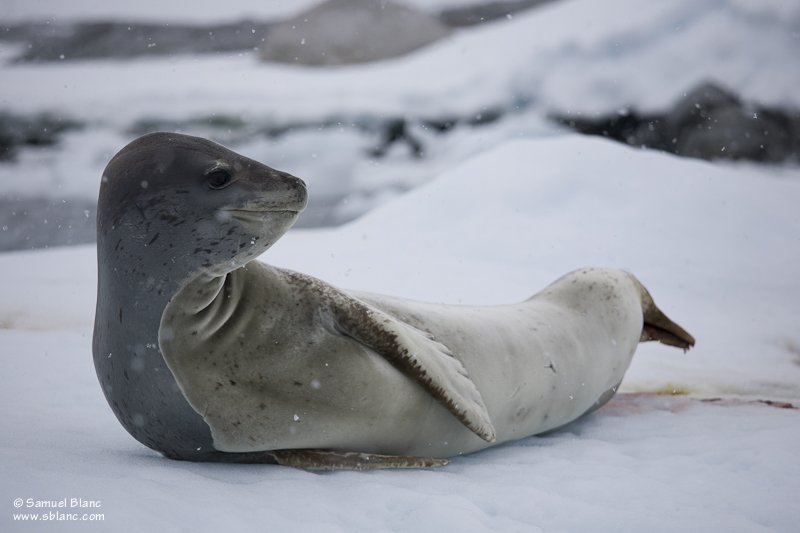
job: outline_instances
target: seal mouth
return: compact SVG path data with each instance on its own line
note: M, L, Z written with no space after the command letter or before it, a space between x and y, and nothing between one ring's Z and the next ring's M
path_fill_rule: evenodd
M241 221L250 222L262 222L266 218L272 215L282 214L295 216L299 214L299 210L283 207L275 207L273 208L246 208L226 209L223 211L231 217Z

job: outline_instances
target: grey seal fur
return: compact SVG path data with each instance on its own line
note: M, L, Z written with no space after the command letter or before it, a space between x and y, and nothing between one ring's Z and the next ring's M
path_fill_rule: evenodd
M520 304L491 307L448 306L338 289L316 278L254 261L290 227L307 202L304 182L200 138L160 132L133 141L111 160L104 173L98 208L98 296L93 357L106 397L123 426L139 441L171 458L202 461L273 462L307 468L368 468L436 466L457 455L560 427L599 407L614 395L640 340L656 340L688 350L695 339L657 309L645 287L628 272L590 267L569 274Z

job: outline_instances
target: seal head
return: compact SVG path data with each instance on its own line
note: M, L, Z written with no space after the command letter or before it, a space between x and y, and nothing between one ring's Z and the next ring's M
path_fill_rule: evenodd
M243 264L269 248L294 222L306 205L307 195L304 183L297 178L240 155L206 139L170 133L152 133L133 141L117 154L107 165L101 185L98 213L98 232L124 225L151 246L159 239L168 240L174 249L201 257L200 263L212 269L222 263L234 262ZM231 246L218 246L224 238Z

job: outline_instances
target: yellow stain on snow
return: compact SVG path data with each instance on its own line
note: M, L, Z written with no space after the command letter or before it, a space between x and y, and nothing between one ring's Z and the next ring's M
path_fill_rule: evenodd
M691 391L687 388L667 383L666 385L660 388L650 392L657 395L678 396L683 396L691 394Z

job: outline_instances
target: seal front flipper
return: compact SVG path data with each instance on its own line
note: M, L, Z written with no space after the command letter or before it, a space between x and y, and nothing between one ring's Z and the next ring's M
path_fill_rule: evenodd
M446 346L433 339L430 335L383 312L341 292L331 290L332 311L336 329L341 333L358 341L385 358L404 374L418 383L442 404L468 428L487 442L493 442L496 438L496 433L481 395L462 364Z
M329 451L308 450L283 450L270 452L277 463L281 465L310 470L361 470L440 467L448 464L449 460L428 457L393 456L352 452L341 453Z

